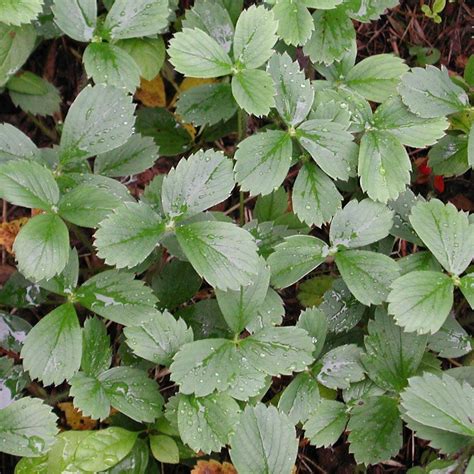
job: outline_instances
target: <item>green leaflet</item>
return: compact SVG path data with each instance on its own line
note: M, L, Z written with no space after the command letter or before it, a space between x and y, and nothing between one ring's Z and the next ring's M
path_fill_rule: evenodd
M278 34L287 44L294 45L304 45L309 39L314 28L314 24L313 19L309 11L303 2L288 0L278 0L272 10L276 20L278 21Z
M24 159L27 160L35 158L39 153L39 151L34 143L22 132L8 123L0 124L0 164L1 164L11 161L15 161Z
M56 0L52 6L52 11L54 14L54 21L61 30L76 41L84 42L88 42L92 40L96 26L97 18L97 4L96 0Z
M20 26L18 25L29 23L37 17L42 11L44 0L4 0L0 6L0 22L9 25L13 25Z

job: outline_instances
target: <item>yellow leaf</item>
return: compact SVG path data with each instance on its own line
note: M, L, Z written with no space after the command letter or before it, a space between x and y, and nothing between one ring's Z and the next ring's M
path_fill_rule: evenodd
M232 464L225 462L222 464L214 460L206 461L202 460L198 461L196 465L191 472L191 474L238 474L237 471Z
M9 222L0 223L0 246L3 246L8 253L13 255L13 244L22 226L24 226L28 221L28 217L23 217L25 218L16 219Z
M58 406L65 416L67 426L75 430L89 430L93 429L97 427L97 421L89 417L85 417L79 409L75 408L71 402L63 402L58 404Z
M166 98L165 85L162 77L159 75L152 80L148 81L142 78L140 87L136 93L136 98L142 102L145 106L150 107L166 107Z

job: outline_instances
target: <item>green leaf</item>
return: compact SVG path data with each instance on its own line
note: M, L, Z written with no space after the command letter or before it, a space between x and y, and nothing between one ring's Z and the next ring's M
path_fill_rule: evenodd
M408 332L416 331L421 334L429 332L433 334L439 330L445 321L452 307L454 286L452 279L443 273L430 271L415 271L402 276L394 281L391 286L391 291L387 299L389 303L388 312L393 315L398 324Z
M39 457L53 445L58 430L56 424L56 416L52 413L52 408L36 398L25 397L12 403L7 407L0 410L0 452L6 453L15 456Z
M112 467L122 460L132 449L137 439L139 433L128 431L122 428L116 427L108 428L92 432L92 433L79 443L74 456L75 464L78 468L90 472L96 472L103 471Z
M368 329L369 335L365 337L365 343L366 353L361 356L362 363L370 379L383 389L392 390L399 392L407 385L408 379L416 373L424 354L427 340L426 336L420 336L416 334L404 332L383 309L377 309L373 320L369 320Z
M304 372L297 375L285 389L282 393L278 403L278 409L282 412L288 415L289 419L293 424L304 423L315 409L320 400L320 396L317 382L313 375L306 372Z
M409 418L425 426L465 436L474 436L474 422L472 418L472 408L474 401L474 389L467 383L461 383L447 374L437 376L426 372L422 377L414 377L410 379L409 385L401 395L401 404Z
M470 166L470 167L474 167L474 124L472 124L469 132L468 139L468 146L467 150L468 162Z
M153 139L149 137L144 137L139 134L135 134L123 145L115 150L98 155L95 160L94 165L94 173L111 177L118 177L138 174L152 167L154 163L158 158L158 148L155 144Z
M87 47L83 55L84 66L88 77L93 79L96 84L104 84L127 90L129 92L134 92L140 83L140 69L132 57L124 50L114 45L107 43L91 43Z
M193 333L192 329L187 327L184 321L180 317L177 321L169 312L165 311L162 313L158 313L148 320L137 326L131 326L124 329L127 344L136 355L152 362L158 365L169 366L174 356L183 345L193 341Z
M352 411L348 426L350 433L348 438L350 445L349 450L354 456L357 463L374 464L389 460L396 455L402 446L402 424L399 413L397 400L384 395L367 398L363 404L359 404L354 407Z
M22 66L26 61L36 45L36 33L33 25L28 25L20 27L14 26L8 26L0 21L0 87L3 87L9 80Z
M214 125L222 121L225 122L232 118L237 109L237 105L233 96L231 86L229 83L222 82L218 83L206 84L192 88L180 94L180 97L176 105L176 112L180 116L188 123L192 123L197 126Z
M94 36L97 20L97 4L96 0L55 0L51 8L54 15L54 21L61 31L73 39L80 42L90 42Z
M278 189L267 195L258 197L255 204L254 213L255 218L260 222L272 221L282 216L286 213L288 206L288 195L283 187L279 187Z
M361 357L363 353L362 349L354 344L347 344L335 348L326 353L319 361L322 365L316 379L324 386L332 389L343 388L348 388L351 383L360 381L365 378L364 369L361 363Z
M277 111L286 123L291 126L296 126L304 120L310 111L314 100L314 91L309 80L305 78L305 73L300 68L298 62L293 62L290 56L286 53L282 54L274 54L268 63L267 71L271 74L276 90L275 102Z
M29 137L12 125L7 123L0 124L0 163L2 164L9 161L26 160L30 160L34 159L38 156L39 151L35 144L31 141Z
M305 44L309 39L314 28L313 19L305 4L291 0L277 0L275 5L272 10L275 18L278 22L278 35L288 44L297 46Z
M341 245L347 248L354 248L363 247L383 239L388 235L393 223L393 212L384 205L370 200L371 199L365 199L359 202L355 200L350 201L343 209L336 213L331 224L329 237L332 245L337 246Z
M93 87L88 86L79 94L70 108L64 124L60 145L60 160L63 164L80 159L84 160L88 158L117 148L125 143L133 133L134 118L133 113L136 107L132 103L132 99L126 93L115 88L101 85L97 85Z
M466 213L457 210L452 203L444 204L437 199L433 199L429 202L420 203L413 207L410 219L412 226L425 245L448 272L459 275L467 268L474 256L474 234Z
M28 23L37 18L40 13L42 12L44 0L3 0L0 6L0 22L9 25L17 25L17 26Z
M165 224L147 203L139 203L129 203L118 208L102 222L95 234L95 245L98 250L98 256L105 260L107 264L122 268L126 267L131 268L143 262L155 248L165 230Z
M469 102L466 92L460 87L452 82L445 67L439 69L428 64L425 69L421 68L414 68L403 76L398 90L403 101L413 113L426 118L434 118L462 111L468 106Z
M399 195L396 200L390 201L387 203L388 207L394 211L393 222L393 226L390 231L391 235L395 236L417 245L424 245L412 227L409 219L412 208L419 202L423 202L424 198L420 195L416 195L409 188Z
M156 302L156 298L149 287L144 285L144 282L134 279L134 275L125 271L109 270L100 273L87 280L76 292L77 301L83 306L100 315L106 318L124 325L133 325L139 321L143 321L158 313L154 308Z
M71 303L66 303L49 313L36 324L28 334L21 352L25 369L29 372L32 379L39 379L45 386L53 384L59 385L65 380L69 380L79 369L81 363L82 349L82 335L75 309Z
M223 392L218 394L212 394L205 397L197 398L191 395L179 394L178 417L178 427L182 441L189 446L196 452L201 451L208 454L212 452L217 452L228 443L230 434L234 431L235 427L239 420L240 408L236 401Z
M140 76L146 80L151 81L158 75L164 63L166 51L165 45L162 37L161 36L157 38L132 38L118 41L115 45L129 54L138 66L140 71Z
M345 181L351 176L354 176L357 162L358 147L353 141L353 136L347 131L343 125L327 120L316 119L307 121L300 125L296 131L296 137L303 147L307 150L318 165L322 170L334 179L339 179Z
M344 4L348 10L348 14L355 20L366 23L372 20L377 20L387 9L392 8L399 4L399 0L349 0L344 2Z
M435 144L439 139L443 137L449 124L446 118L442 117L429 119L423 118L411 112L402 101L400 97L396 96L390 98L378 107L374 114L373 123L378 130L383 130L388 132L394 136L404 145L417 148L420 148Z
M318 306L322 303L325 292L331 288L335 278L331 275L317 275L298 284L298 292L297 297L302 306L307 308L310 307Z
M350 19L342 8L337 8L329 10L318 10L313 13L314 30L309 40L305 45L303 50L305 55L309 56L313 63L323 63L327 65L339 60L352 48L356 36L354 27Z
M83 348L81 364L81 368L88 376L96 376L105 371L109 368L112 360L112 351L110 347L110 339L107 333L107 329L103 321L96 317L89 318L84 322L83 337Z
M460 357L469 353L472 351L471 339L468 333L464 329L456 320L453 315L448 317L439 331L429 337L428 342L429 349L438 353L438 357L447 358L455 358Z
M47 211L54 210L59 200L59 189L51 171L40 164L29 160L13 160L0 166L0 197L8 201L12 204L25 207L41 209Z
M32 326L25 320L17 316L0 312L0 348L7 350L7 351L20 352L22 346L26 336L31 329Z
M311 443L318 447L328 447L335 444L345 429L349 417L347 413L346 406L341 402L330 400L322 399L315 407L310 417L303 427L305 431L305 437L309 439Z
M30 219L26 225L22 227L14 243L14 250L18 263L18 269L25 277L33 281L39 281L45 279L49 279L60 273L67 264L69 256L69 235L67 227L64 223L57 215L51 214L41 214Z
M374 200L386 203L387 201L396 199L406 188L410 181L411 162L405 149L398 139L386 131L372 130L363 135L360 144L358 172L362 189Z
M243 191L249 191L252 195L256 195L260 194L265 195L270 193L276 188L281 185L287 174L291 164L293 147L291 138L286 132L274 130L269 130L262 133L258 133L247 138L239 143L238 148L235 154L236 165L235 170L237 179Z
M320 228L324 223L328 223L341 207L342 197L332 180L313 163L305 162L300 170L294 184L292 196L293 209L296 214L301 220L309 225L315 225Z
M10 92L17 92L22 94L33 95L43 95L47 93L47 89L46 85L48 82L43 79L35 74L28 71L24 71L17 74L11 78L8 82L7 87Z
M269 287L263 303L257 310L257 316L250 321L245 328L251 333L254 333L263 328L279 325L281 324L285 311L282 299L276 291Z
M247 69L254 69L263 65L273 54L273 48L278 38L276 32L279 24L275 20L272 12L261 6L257 7L253 5L241 13L237 22L235 30L233 49L233 54L236 63L243 66Z
M462 293L468 302L472 309L473 307L474 309L474 273L470 273L461 278L461 283L460 288Z
M194 29L185 28L180 32L176 33L170 42L168 52L171 62L177 71L188 77L197 77L210 78L228 75L232 72L232 62L229 56L216 40L200 29Z
M409 70L402 59L390 54L379 54L366 58L354 66L348 73L344 81L347 86L361 95L368 100L376 102L383 102L391 96L396 94L396 89L400 81L400 77Z
M259 117L268 115L271 109L275 104L275 90L271 76L267 72L257 69L244 69L233 76L231 85L233 95L239 106L248 113Z
M170 369L172 374L171 379L180 384L180 392L186 394L194 394L198 396L206 396L215 390L226 391L235 398L246 400L251 396L255 396L265 384L265 375L290 374L294 371L303 371L312 361L312 352L314 348L310 338L304 330L293 327L269 327L261 330L249 337L236 341L224 339L205 339L186 344L181 349L176 355Z
M232 290L224 291L217 289L215 291L218 304L229 327L234 333L238 334L249 324L256 318L258 309L263 305L269 287L270 273L265 261L262 257L259 262L258 272L249 285L241 286L239 290Z
M162 187L162 198L163 212L169 217L185 216L189 217L214 206L227 199L235 185L233 175L232 162L223 153L210 150L205 151L201 150L187 158L180 160L176 168L172 169L164 179Z
M267 407L259 402L255 407L247 406L240 419L230 443L231 447L230 454L231 459L238 472L243 472L259 474L280 473L286 473L292 471L297 455L298 445L294 426L285 414L281 413L273 406Z
M240 286L244 286L252 282L252 276L258 272L258 262L257 247L254 240L248 232L230 223L224 222L211 222L203 221L184 225L176 229L176 233L180 246L198 274L202 276L211 286L224 290L238 290Z
M284 288L290 286L302 278L321 264L325 259L324 251L327 246L323 241L312 236L292 236L286 238L284 242L275 247L275 252L271 254L268 259L268 263L271 269L271 281L274 286L278 288Z
M142 37L154 35L161 32L166 28L170 11L169 6L169 1L165 0L137 0L132 3L126 0L116 0L105 19L104 28L112 40Z
M429 251L420 251L397 260L401 271L400 275L404 275L411 272L416 271L433 271L438 272L442 271L442 269L438 262Z
M390 284L396 279L399 274L399 270L395 261L385 255L362 250L347 250L337 254L335 258L336 264L341 275L351 292L358 301L367 306L374 305L378 305L384 302L388 296Z
M154 458L163 463L170 464L179 464L180 455L178 446L176 442L172 437L164 435L150 435L150 448Z
M429 158L428 162L428 166L432 168L433 174L440 175L448 177L461 175L468 171L471 166L469 162L468 155L470 144L466 135L447 135L440 140L430 149L428 154Z
M110 401L106 393L104 388L97 377L87 375L82 372L78 372L70 381L70 394L73 398L74 406L82 412L85 416L89 416L93 419L100 420L106 419L110 414Z

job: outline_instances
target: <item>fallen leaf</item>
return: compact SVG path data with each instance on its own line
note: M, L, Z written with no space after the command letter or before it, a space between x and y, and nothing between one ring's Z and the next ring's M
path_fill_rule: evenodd
M58 404L58 406L65 416L67 426L75 430L89 430L93 429L97 427L97 421L89 417L83 416L82 412L79 409L75 408L72 402L63 402Z
M0 223L0 246L3 246L9 254L13 255L13 244L22 226L23 226L28 222L28 218L24 217L25 218L16 219L8 222Z
M237 471L232 464L226 462L222 463L222 464L212 459L208 461L202 460L198 461L196 465L191 472L191 474L238 474Z
M150 107L166 107L166 94L164 82L160 74L150 81L148 81L142 78L140 86L136 93L136 98L142 102L145 106Z

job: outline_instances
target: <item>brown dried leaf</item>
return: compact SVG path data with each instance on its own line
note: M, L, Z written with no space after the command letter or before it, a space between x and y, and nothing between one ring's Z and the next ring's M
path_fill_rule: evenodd
M97 427L97 421L89 417L85 417L79 409L75 408L72 402L63 402L58 404L58 406L65 416L67 426L75 430L89 430L93 429Z
M203 460L198 461L196 465L191 472L191 474L238 474L236 470L233 465L227 462L221 463L211 459L207 461Z
M150 107L166 107L166 94L164 82L160 74L150 81L148 81L142 78L140 87L136 93L136 98L142 102L145 106Z
M22 226L23 226L28 222L28 218L24 217L0 224L0 246L3 246L9 254L13 255L13 244Z

